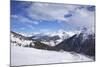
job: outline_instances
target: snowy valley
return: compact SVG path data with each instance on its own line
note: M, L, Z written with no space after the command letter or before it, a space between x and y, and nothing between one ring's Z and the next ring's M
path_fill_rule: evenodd
M12 47L11 50L11 58L12 56L11 61L11 66L15 66L26 65L30 65L43 64L47 64L58 63L62 63L77 62L83 62L88 61L92 61L94 60L86 56L80 54L68 52L63 51L62 53L62 51L56 52L58 51L53 51L43 50L32 48L28 48L16 46L10 46Z

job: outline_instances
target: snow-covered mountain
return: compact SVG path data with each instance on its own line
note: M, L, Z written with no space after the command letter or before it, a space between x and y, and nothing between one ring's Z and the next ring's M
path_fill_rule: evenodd
M75 32L70 35L70 33L68 36L68 32L61 32L54 34L49 35L45 34L41 35L43 34L40 34L34 35L30 37L22 36L22 35L11 31L11 45L22 46L27 47L31 47L39 49L54 50L58 51L62 50L67 51L72 51L76 52L81 53L92 56L95 56L95 34L93 33L91 33L87 30L86 29L79 31Z
M47 50L52 49L54 49L50 46L54 46L62 41L63 40L59 41L61 40L57 40L60 38L57 36L52 36L54 37L46 36L41 35L43 36L39 36L39 38L37 39L33 39L33 37L28 37L24 36L19 33L18 33L11 31L10 39L11 43L11 45L18 46L27 47L31 47L41 49L49 49ZM37 35L36 37L38 37Z
M89 30L85 30L85 29L80 32L81 33L76 34L71 37L67 39L66 39L54 47L57 47L58 49L62 49L66 51L72 51L76 52L81 53L92 56L95 56L95 33L91 33L87 31Z
M42 33L33 35L34 36L28 37L24 36L18 33L16 33L12 31L11 32L11 45L23 46L32 47L40 49L55 50L62 50L69 51L73 51L86 54L89 55L90 55L94 56L95 54L95 33L91 32L85 28L81 29L83 30L71 32L61 31L50 34L44 33L43 35Z
M60 31L49 33L41 33L35 34L29 38L36 40L37 41L41 41L41 42L51 46L54 46L58 44L64 40L70 37L79 32L80 31L73 31L75 32L70 31L58 30Z
M31 44L31 42L33 46L34 44L33 42L32 39L29 38L21 35L21 34L16 33L12 31L11 32L10 37L11 45L20 46L27 46Z
M94 61L95 59L95 34L93 33L91 33L86 30L82 30L82 31L75 32L70 35L70 33L68 36L68 32L61 32L54 34L49 35L51 36L43 34L44 35L40 36L41 34L34 35L34 38L33 36L31 37L27 37L15 32L11 31L11 58L12 56L11 62L11 66L25 65L36 64L54 63L71 62L89 61ZM33 47L31 48L33 49L29 48L25 48L25 46ZM44 39L39 41L38 41L35 39ZM23 47L18 47L21 46ZM38 38L37 36L38 35ZM41 50L42 49L44 50ZM30 61L31 60L33 61Z
M18 33L11 31L11 36L10 34L11 40L11 45L19 46L26 47L31 47L41 49L53 50L57 50L53 47L55 46L62 42L63 40L68 38L68 37L72 36L72 33L70 36L66 33L68 32L62 31L56 32L51 34L43 33L33 34L33 36L24 36L23 34L16 32Z
M27 32L25 33L20 33L22 32L18 33L26 37L29 37L36 40L52 40L53 37L55 37L59 39L62 39L63 40L68 38L72 36L78 32L79 31L67 31L63 30L59 30L55 32L51 32L41 33L35 33L27 34Z

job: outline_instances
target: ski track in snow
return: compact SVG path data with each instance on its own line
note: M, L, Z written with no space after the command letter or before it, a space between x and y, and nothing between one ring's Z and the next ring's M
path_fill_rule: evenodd
M66 51L61 52L53 51L44 50L32 48L21 47L17 46L11 46L11 66L27 65L42 64L57 63L62 63L67 62L65 63L69 62L73 62L86 61L93 61L93 60L83 55L79 54L72 54L69 52L64 52Z

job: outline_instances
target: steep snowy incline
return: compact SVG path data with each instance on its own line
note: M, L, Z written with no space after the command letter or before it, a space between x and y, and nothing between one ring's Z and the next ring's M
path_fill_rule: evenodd
M11 50L11 66L27 65L42 64L57 63L61 63L66 62L66 63L68 62L72 62L87 61L93 61L93 60L83 55L74 53L66 52L65 51L63 52L50 51L46 50L41 50L33 48L28 48L16 46L10 46L12 47Z
M27 38L29 37L26 37L18 33L16 33L12 31L11 32L10 37L11 45L18 46L26 46L30 45L31 42L33 46L34 45L33 41L29 39Z

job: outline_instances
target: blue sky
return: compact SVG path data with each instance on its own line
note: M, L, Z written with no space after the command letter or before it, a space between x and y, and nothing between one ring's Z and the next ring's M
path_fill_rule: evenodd
M60 30L64 30L69 31L77 30L82 27L84 26L88 28L92 28L91 29L94 27L95 7L96 6L90 5L74 5L62 4L46 3L35 2L21 1L12 1L11 4L11 29L12 31L21 32L39 32L43 33L50 32L56 32Z

